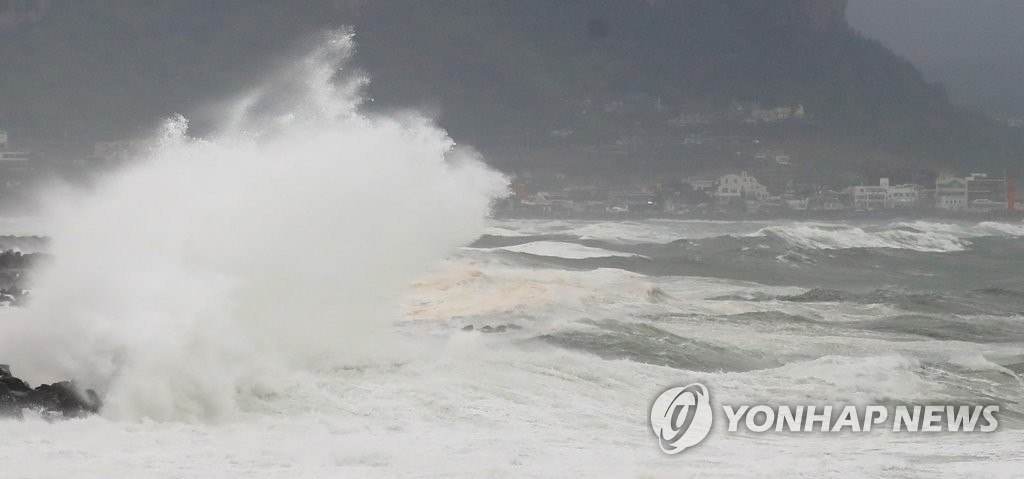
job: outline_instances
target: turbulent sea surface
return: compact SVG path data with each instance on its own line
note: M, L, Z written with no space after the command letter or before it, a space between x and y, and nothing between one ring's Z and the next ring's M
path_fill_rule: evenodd
M485 221L492 201L507 194L507 181L426 119L410 113L370 116L360 113L362 77L344 68L353 46L351 34L332 32L305 54L217 109L225 114L214 133L193 139L184 118L169 118L151 150L82 191L65 187L43 192L44 220L0 219L3 248L49 253L33 269L25 306L0 309L0 359L32 384L72 379L104 396L99 416L65 421L0 420L0 477L148 478L497 477L1015 477L1024 463L1024 387L1024 224L908 221L879 224L674 221ZM676 457L662 454L648 421L650 406L662 390L696 382L707 385L714 404L999 404L1001 429L994 433L727 433L720 419L706 441Z
M276 377L276 383L241 392L237 412L210 420L167 420L95 418L53 423L32 419L0 422L0 457L7 458L4 477L111 476L180 477L567 477L789 476L804 477L1013 477L1024 463L1024 393L1024 224L908 221L878 224L774 222L501 220L490 222L484 236L434 265L403 294L401 318L376 340L382 351L353 361ZM704 443L678 456L662 455L647 423L648 407L664 388L699 381L707 385L718 404L1000 404L1000 430L994 433L726 433L721 420ZM503 333L479 333L485 325L519 325Z

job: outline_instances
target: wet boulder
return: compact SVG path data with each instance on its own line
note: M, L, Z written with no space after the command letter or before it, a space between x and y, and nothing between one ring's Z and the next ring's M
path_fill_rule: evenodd
M468 325L462 328L461 331L469 332L478 331L482 333L504 333L509 331L522 329L522 326L510 323L508 324L500 324L495 326L489 325L485 325L478 329L473 325Z
M24 409L36 410L46 418L62 417L66 418L81 417L98 412L102 404L98 394L91 389L81 390L71 382L66 381L41 385L33 389L24 381L11 375L9 367L0 364L0 417L20 418Z
M18 397L4 384L0 382L0 418L20 418L22 415Z
M10 391L20 393L29 393L32 389L28 384L22 380L16 377L8 376L9 377L0 378L0 383L7 387Z

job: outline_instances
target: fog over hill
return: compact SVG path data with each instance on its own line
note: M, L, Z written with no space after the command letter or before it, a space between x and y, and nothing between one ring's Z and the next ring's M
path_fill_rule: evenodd
M165 0L140 2L125 0L14 0L0 3L0 123L17 134L99 139L139 135L161 118L180 111L195 120L200 132L212 102L240 90L323 28L352 25L358 42L357 67L371 74L370 109L415 108L435 115L457 140L481 148L495 164L506 168L547 167L621 172L644 165L653 170L713 169L722 152L691 152L682 145L685 136L744 136L784 146L827 176L843 170L983 167L1018 171L1022 135L975 114L952 107L944 86L931 83L909 62L851 28L845 18L846 0L674 0L599 0L552 2L544 0L330 1ZM753 109L803 108L804 119L770 124L743 122Z
M1024 92L1019 79L1024 78L1024 29L1020 28L1020 18L1024 18L1024 2L1017 0L987 0L983 2L963 2L959 0L852 0L847 12L848 22L867 36L880 40L898 54L905 56L923 71L927 78L947 84L953 102L978 108L997 116L1024 118Z

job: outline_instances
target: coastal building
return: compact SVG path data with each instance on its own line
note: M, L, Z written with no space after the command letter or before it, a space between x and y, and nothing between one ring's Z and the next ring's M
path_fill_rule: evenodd
M0 130L0 151L2 151L7 150L8 146L8 135L6 131L4 130Z
M852 199L852 205L854 209L868 211L885 209L887 206L887 201L889 190L889 182L888 178L881 178L878 186L853 186L848 188L848 193Z
M768 191L765 186L760 184L755 178L743 171L740 175L732 174L728 174L720 177L715 192L715 196L719 204L729 204L735 201L742 200L762 200L768 197Z
M844 195L840 192L828 190L820 191L808 199L808 209L822 211L838 211L844 209L844 203L843 199Z
M540 192L520 199L519 206L523 211L545 212L568 211L572 209L572 203L567 193L560 192Z
M713 194L715 187L715 181L709 178L697 177L691 177L683 181L684 183L688 183L691 187L693 191L704 193L709 195Z
M918 206L920 202L922 188L918 185L914 184L904 184L902 185L893 185L888 187L886 199L886 208L908 208Z
M967 197L967 183L965 179L951 176L940 176L936 181L935 194L935 207L939 209L958 211L966 209L968 204Z
M986 174L980 173L973 173L966 178L967 194L967 202L970 209L988 210L997 209L1003 209L1007 208L1008 196L1007 180L1005 178L1001 179L991 178Z
M660 210L661 206L656 194L644 191L613 191L608 194L608 199L609 211L649 212Z
M810 200L807 198L798 199L800 198L796 198L792 199L785 199L783 200L787 208L791 210L801 211L805 211L809 209Z

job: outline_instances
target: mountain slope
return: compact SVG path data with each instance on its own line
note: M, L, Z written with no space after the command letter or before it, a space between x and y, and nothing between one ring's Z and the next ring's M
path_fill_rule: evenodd
M1019 167L1020 139L983 119L951 108L943 86L928 84L917 69L879 44L852 31L844 19L846 0L574 0L322 1L242 1L17 0L0 13L0 122L33 131L68 132L87 137L125 136L124 132L179 110L201 118L200 106L245 85L316 29L354 25L360 47L356 62L373 76L371 108L414 107L433 112L458 140L476 145L511 167L533 157L556 165L560 158L597 158L625 142L624 153L639 160L628 165L679 167L689 161L678 143L694 129L672 127L669 120L681 114L720 118L733 108L803 106L811 120L795 126L753 128L731 120L711 133L754 135L807 153L807 160L842 165L867 158L909 166L962 166Z

